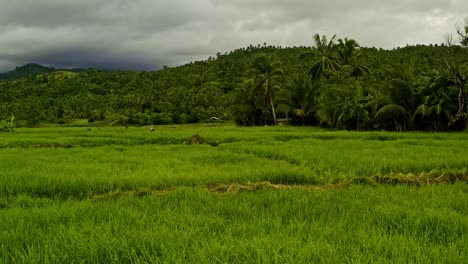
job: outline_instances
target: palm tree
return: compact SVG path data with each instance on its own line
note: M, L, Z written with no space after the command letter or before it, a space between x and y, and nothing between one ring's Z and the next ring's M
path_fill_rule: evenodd
M351 39L345 38L343 39L345 40L341 39L338 40L337 49L338 56L340 60L343 65L352 65L355 54L356 51L359 47L358 43L355 40Z
M416 109L417 99L416 100L417 94L413 87L409 82L398 79L394 79L390 81L390 86L388 98L388 103L379 110L375 115L376 121L380 122L383 127L387 125L386 121L391 120L395 126L397 131L404 131L408 128L413 128L414 124L414 114Z
M362 93L358 92L351 97L347 98L347 99L340 115L337 122L338 128L348 129L352 129L361 130L362 125L366 123L370 119L367 104L370 98L366 96L365 98Z
M301 117L302 125L304 126L306 122L306 118L315 112L317 107L316 100L318 96L318 83L311 79L310 76L304 75L296 75L289 79L287 85L287 89L283 91L280 101L283 105L297 117Z
M251 70L256 75L255 80L259 87L263 87L265 103L271 111L273 118L274 126L277 122L274 102L273 85L276 79L283 75L283 72L280 68L279 64L273 61L269 58L263 55L256 58L253 63Z
M255 126L258 121L257 117L258 113L261 109L258 100L259 96L258 85L253 79L249 79L244 81L240 87L236 89L235 100L236 104L233 105L232 112L235 122L239 125Z
M350 75L354 77L358 77L370 72L369 68L363 65L358 64L356 60L359 56L359 50L360 46L356 41L352 39L344 38L338 40L337 48L338 58L342 65L348 65L353 67L353 71Z
M450 99L446 93L442 92L436 95L442 97L436 97L433 95L425 96L422 104L416 109L415 113L415 119L417 115L419 115L424 118L425 117L432 117L431 122L433 131L439 131L443 129L442 123L440 121L445 119L449 120L451 116L450 105Z
M313 38L315 43L315 49L302 54L300 57L301 59L303 58L310 57L315 55L315 51L316 50L319 54L319 59L315 61L309 70L309 73L313 79L319 79L323 73L328 74L329 72L337 70L340 66L337 60L334 56L335 50L336 50L336 46L334 41L337 35L335 35L328 41L324 34L321 38L319 34L315 34Z
M432 80L430 84L429 84L420 91L423 96L422 104L418 106L415 112L415 119L417 115L423 119L430 118L432 129L436 131L442 130L448 128L447 124L451 119L453 113L457 112L456 101L456 97L457 91L453 83L442 76L439 76Z

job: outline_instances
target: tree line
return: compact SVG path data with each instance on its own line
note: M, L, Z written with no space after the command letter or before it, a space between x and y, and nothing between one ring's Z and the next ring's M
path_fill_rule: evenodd
M460 45L424 46L405 47L389 51L361 48L355 40L346 38L336 40L336 35L329 39L325 36L314 35L315 46L302 53L297 59L306 61L307 68L301 72L287 73L277 58L263 54L255 58L251 66L251 74L237 90L235 103L233 107L234 119L239 125L249 125L276 124L278 114L288 121L304 125L323 125L330 128L354 130L368 130L381 129L402 131L411 130L428 130L439 131L465 129L467 122L467 107L465 103L468 75L467 47L466 38L468 29L466 25L463 31L459 30Z
M9 120L13 114L18 126L35 126L45 123L67 124L76 119L86 119L90 122L106 120L113 124L128 125L170 124L203 122L214 116L224 120L234 120L239 126L276 125L279 120L294 125L311 125L350 130L414 130L437 131L466 129L468 108L466 104L468 71L468 22L457 30L457 44L449 39L444 45L420 45L401 47L390 50L361 47L354 39L314 35L312 47L279 47L265 44L243 48L177 67L167 67L155 72L105 71L91 69L81 72L56 71L16 80L0 81L0 119Z

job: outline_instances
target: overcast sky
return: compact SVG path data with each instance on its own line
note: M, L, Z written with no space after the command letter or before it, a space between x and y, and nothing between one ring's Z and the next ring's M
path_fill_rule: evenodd
M315 33L353 38L363 46L389 48L411 44L443 43L446 35L454 32L455 25L463 22L464 17L468 16L468 0L249 0L0 0L0 73L29 62L33 62L61 67L90 67L114 69L153 70L163 65L174 66L197 60L203 60L217 53L266 42L273 45L290 46L312 45L312 37Z

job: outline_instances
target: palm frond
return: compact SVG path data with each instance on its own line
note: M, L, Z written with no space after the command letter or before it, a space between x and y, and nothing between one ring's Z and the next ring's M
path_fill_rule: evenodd
M414 116L415 116L419 114L424 117L428 116L430 115L432 111L431 107L427 106L429 105L423 104L419 106L415 111Z
M407 113L407 110L401 106L397 104L388 104L380 109L375 115L376 120L377 119L394 118L404 118Z
M313 37L314 43L315 43L315 47L320 50L321 50L324 45L323 42L326 41L326 36L324 35L321 39L320 35L316 33Z

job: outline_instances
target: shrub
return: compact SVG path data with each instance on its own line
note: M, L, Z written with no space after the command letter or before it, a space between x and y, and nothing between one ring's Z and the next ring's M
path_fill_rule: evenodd
M13 115L12 115L10 119L11 120L0 120L0 132L14 132L14 121L15 119Z

